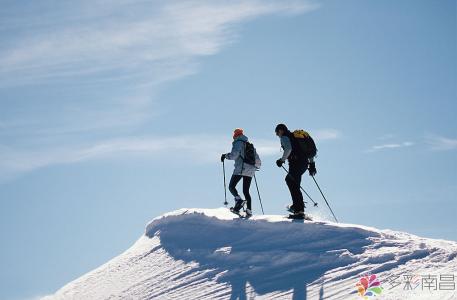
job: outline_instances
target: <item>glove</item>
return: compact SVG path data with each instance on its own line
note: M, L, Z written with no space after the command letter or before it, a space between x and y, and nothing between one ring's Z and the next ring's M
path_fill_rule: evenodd
M316 175L317 171L315 166L315 162L314 161L310 163L309 162L309 166L308 168L310 177L311 176L312 176Z
M284 161L281 160L283 159L279 159L276 161L276 165L279 167L283 167L282 166L284 162Z
M224 161L226 158L226 154L222 154L221 157L221 162L225 162Z

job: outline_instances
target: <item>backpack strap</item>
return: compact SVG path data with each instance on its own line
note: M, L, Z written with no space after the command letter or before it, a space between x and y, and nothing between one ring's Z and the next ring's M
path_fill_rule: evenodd
M244 158L243 156L240 152L240 155L242 159L242 166L240 174L242 177L242 173L244 168L245 155L247 154L244 153ZM244 152L246 151L246 145L247 141L239 140L240 142L244 143Z
M293 132L289 131L287 134L287 136L290 140L292 151L289 157L289 159L292 155L292 160L299 161L303 160L303 156L301 151L300 146L297 139L299 138L295 136L295 131Z

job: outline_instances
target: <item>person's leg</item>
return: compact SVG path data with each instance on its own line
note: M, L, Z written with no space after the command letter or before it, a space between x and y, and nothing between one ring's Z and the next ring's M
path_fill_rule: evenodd
M241 208L243 204L243 202L237 190L236 189L236 185L238 184L242 177L241 175L232 175L229 185L229 189L232 194L235 198L235 204L233 208L237 213Z
M292 174L289 171L289 173L285 178L286 183L290 192L293 204L292 205L292 209L295 211L297 207L296 202L297 197L296 194L296 183L293 178Z
M286 182L289 188L291 195L293 203L293 207L294 211L298 212L300 211L304 211L304 205L303 196L300 189L301 177L306 169L299 165L294 163L289 165L289 173L286 177Z
M296 167L294 171L295 173L294 177L298 178L297 183L296 192L297 202L299 205L297 209L297 211L303 211L304 213L304 202L303 195L301 189L301 184L302 176L307 169L307 165L303 163L299 163Z
M299 212L304 212L304 201L300 186L301 186L301 178L303 174L304 173L298 172L296 174L295 172L295 177L299 179L298 180L295 192L296 194L296 204L297 202L296 211ZM294 206L295 208L295 205Z
M252 180L252 177L246 176L244 176L243 179L243 193L247 202L247 209L251 210L251 197L249 191Z
M231 193L235 198L239 198L239 194L237 190L236 191L236 186L241 179L243 177L240 175L232 175L229 185L229 190Z

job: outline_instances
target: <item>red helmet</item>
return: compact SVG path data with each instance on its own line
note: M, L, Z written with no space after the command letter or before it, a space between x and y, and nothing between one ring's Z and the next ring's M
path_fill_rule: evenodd
M239 128L237 128L234 130L233 137L234 139L241 135L243 135L243 129Z

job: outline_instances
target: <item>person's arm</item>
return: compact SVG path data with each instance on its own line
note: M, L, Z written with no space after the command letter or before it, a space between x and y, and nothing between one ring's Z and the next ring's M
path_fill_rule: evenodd
M308 171L310 176L315 176L317 172L316 166L314 160L314 158L308 158Z
M241 152L242 143L238 141L234 143L233 144L231 152L226 154L225 158L229 160L235 160L240 156Z
M286 160L290 155L292 151L292 145L289 137L285 136L282 136L280 140L281 141L281 145L283 149L283 155L281 159L284 163Z
M255 155L255 167L258 169L260 169L261 165L261 161L259 156L256 150Z

